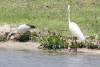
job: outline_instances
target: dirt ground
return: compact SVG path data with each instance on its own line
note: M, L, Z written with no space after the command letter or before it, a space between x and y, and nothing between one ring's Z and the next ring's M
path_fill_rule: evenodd
M10 40L5 42L0 42L0 50L4 49L17 50L42 50L37 48L40 46L40 43L36 42L17 42ZM4 36L8 31L9 33L12 32L16 33L17 28L13 28L16 26L14 25L9 24L5 24L1 26L0 27L0 36ZM94 49L81 48L80 50L78 47L77 54L91 55L95 55L100 56L100 50ZM61 51L57 50L58 52L71 53L75 53L73 51L69 52L68 49L62 49ZM88 38L89 36L84 37L92 42L96 42L97 40L96 39L92 41L92 40ZM44 31L45 32L40 34L43 34L48 33ZM97 38L97 37L96 36L96 38Z
M39 50L38 47L39 46L41 45L37 42L16 42L12 41L8 41L6 42L0 42L0 47L2 48L14 50L28 50L26 49L31 50Z

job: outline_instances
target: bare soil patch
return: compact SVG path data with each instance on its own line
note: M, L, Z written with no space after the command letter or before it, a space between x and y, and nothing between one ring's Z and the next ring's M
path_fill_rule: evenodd
M12 41L8 41L6 42L0 42L0 47L2 48L14 50L28 50L26 49L31 50L39 50L38 47L39 46L41 45L37 42L16 42Z

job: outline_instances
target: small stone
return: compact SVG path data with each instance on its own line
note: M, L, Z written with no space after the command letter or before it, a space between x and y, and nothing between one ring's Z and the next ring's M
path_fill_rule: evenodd
M10 38L10 40L13 40L15 36L13 34Z

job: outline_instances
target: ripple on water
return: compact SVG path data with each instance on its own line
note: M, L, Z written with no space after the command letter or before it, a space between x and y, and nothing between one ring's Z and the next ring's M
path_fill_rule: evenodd
M15 51L2 49L1 51L0 49L0 67L99 67L100 59L100 57L96 56L83 55L75 54L69 54L56 52L52 52L44 51L46 52L41 51L37 51L31 50L33 51L27 50L23 51L19 50L21 51Z

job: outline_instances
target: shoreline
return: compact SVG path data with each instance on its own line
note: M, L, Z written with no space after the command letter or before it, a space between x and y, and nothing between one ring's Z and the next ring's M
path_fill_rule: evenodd
M9 41L5 42L0 42L0 48L8 49L13 50L39 50L41 49L37 49L39 48L37 47L41 45L37 42L16 42L12 41Z
M89 55L93 56L91 55L96 56L100 56L100 50L94 49L80 48L77 49L77 53L73 52L73 51L72 49L70 53L68 49L61 49L61 51L57 50L56 51L50 50L46 50L40 49L37 47L41 45L37 42L16 42L12 41L8 41L6 42L0 42L0 50L8 50L21 51L25 51L29 50L29 51L33 50L40 51L45 51L53 53L55 52L60 53L72 54L85 55Z

